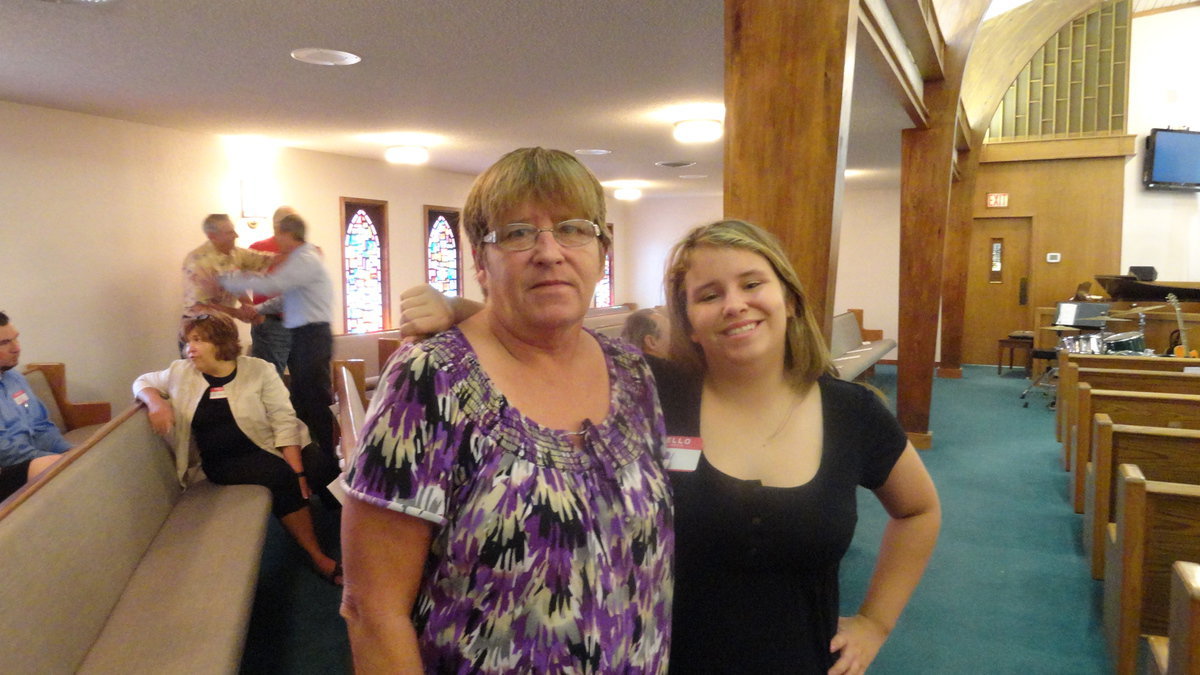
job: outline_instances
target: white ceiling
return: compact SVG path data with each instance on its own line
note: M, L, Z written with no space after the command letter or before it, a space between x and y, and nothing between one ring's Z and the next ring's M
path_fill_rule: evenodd
M508 150L522 146L612 149L612 155L584 159L602 180L639 179L650 182L646 195L721 191L721 143L682 146L671 138L671 123L654 115L665 106L687 103L720 103L723 98L723 0L117 0L110 5L88 6L41 0L0 1L0 99L204 133L264 135L304 149L380 159L388 141L363 136L410 131L437 134L445 140L432 149L431 167L476 174ZM877 169L870 182L898 185L899 130L910 125L874 59L863 56L871 41L860 31L849 160L850 167ZM290 51L304 46L347 50L363 57L359 65L339 68L306 65L289 58ZM688 169L660 169L654 161L697 161ZM679 174L706 174L703 180L680 180Z

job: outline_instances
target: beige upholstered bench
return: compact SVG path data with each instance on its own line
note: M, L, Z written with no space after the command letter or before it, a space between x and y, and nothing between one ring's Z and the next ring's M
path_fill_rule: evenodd
M48 362L29 364L24 374L34 394L45 406L51 421L63 432L65 438L74 445L84 441L102 425L111 419L111 404L104 402L72 403L67 396L65 365L61 363Z
M4 673L237 673L256 587L271 498L268 490L260 486L218 486L203 480L183 490L177 480L173 457L165 441L152 431L145 410L137 405L124 413L0 505L0 549L3 553L4 582L0 586L0 660Z
M861 327L861 310L851 310L842 314L835 315L832 320L830 347L833 362L838 371L840 379L852 381L861 377L876 363L896 346L895 340L883 338L880 331L877 338L864 341L864 332Z

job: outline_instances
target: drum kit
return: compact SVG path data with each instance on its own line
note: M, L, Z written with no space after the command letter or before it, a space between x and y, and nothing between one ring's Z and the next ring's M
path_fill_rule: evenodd
M1133 320L1123 315L1139 314L1139 330L1111 333L1104 329L1096 333L1092 333L1061 337L1058 348L1071 353L1140 356L1151 356L1156 354L1145 346L1145 313L1164 307L1165 305L1108 313L1100 317L1107 321L1127 322Z

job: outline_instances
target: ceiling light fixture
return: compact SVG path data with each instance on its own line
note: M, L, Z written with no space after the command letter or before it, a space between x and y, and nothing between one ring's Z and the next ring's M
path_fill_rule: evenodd
M295 60L314 65L331 66L349 66L361 62L362 58L355 54L343 51L320 48L300 48L291 51L291 57Z
M51 4L66 4L89 5L98 5L109 4L115 0L41 0Z
M597 148L583 148L574 150L574 153L578 155L589 156L597 156L611 154L612 150Z
M658 162L655 162L655 165L660 167L676 169L694 166L698 162L692 161L662 161Z
M388 148L384 155L387 162L396 164L421 165L427 163L430 157L429 150L422 146L413 146L397 146Z
M703 179L709 176L702 174L684 174L679 176L680 179L691 180Z
M631 201L639 199L642 197L642 192L640 189L631 187L625 187L614 190L614 198L618 200L627 201Z
M691 119L678 121L674 124L673 137L681 143L704 143L716 141L723 136L723 126L721 121L713 119Z

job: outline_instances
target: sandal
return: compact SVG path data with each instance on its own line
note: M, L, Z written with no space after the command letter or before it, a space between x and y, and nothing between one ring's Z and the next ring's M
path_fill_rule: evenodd
M331 585L338 587L342 587L344 574L342 564L339 562L335 562L335 566L328 574L315 570L319 577Z

